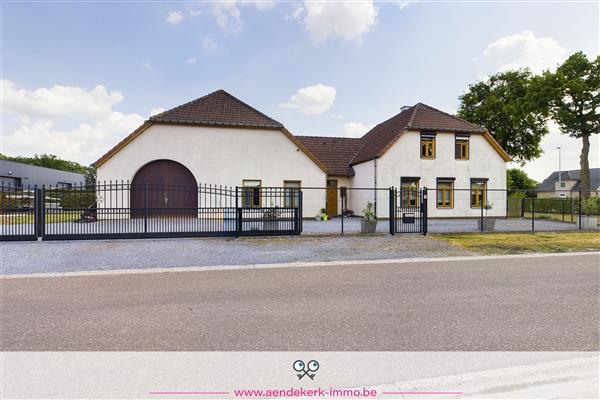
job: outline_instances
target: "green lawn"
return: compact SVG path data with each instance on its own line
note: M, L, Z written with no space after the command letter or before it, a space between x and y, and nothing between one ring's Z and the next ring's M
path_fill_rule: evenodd
M596 251L600 250L600 232L539 232L537 233L500 233L478 234L436 234L430 236L439 240L443 240L460 247L476 252L484 254L511 254L541 252L563 252L586 251Z

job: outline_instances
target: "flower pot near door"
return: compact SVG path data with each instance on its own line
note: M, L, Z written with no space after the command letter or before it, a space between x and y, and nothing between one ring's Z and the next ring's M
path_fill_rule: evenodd
M482 230L486 232L494 231L496 219L492 218L486 218L488 217L482 219L478 219L478 228L481 232ZM482 227L482 222L483 224L483 230Z
M367 220L363 219L362 221L361 219L361 233L367 234L374 233L376 232L377 220Z

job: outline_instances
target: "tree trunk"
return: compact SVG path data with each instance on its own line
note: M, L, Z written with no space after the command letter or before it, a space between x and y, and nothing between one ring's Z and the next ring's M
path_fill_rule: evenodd
M581 195L586 198L590 196L590 186L589 163L588 157L589 153L590 143L589 135L582 135L583 144L580 157L580 187Z

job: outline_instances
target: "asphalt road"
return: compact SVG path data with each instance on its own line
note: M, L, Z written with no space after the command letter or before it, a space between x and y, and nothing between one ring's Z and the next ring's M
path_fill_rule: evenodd
M430 261L384 265L367 265L100 275L90 276L2 279L1 350L120 350L152 351L156 350L331 351L455 351L459 350L482 351L600 351L599 338L600 255L591 254L476 260Z

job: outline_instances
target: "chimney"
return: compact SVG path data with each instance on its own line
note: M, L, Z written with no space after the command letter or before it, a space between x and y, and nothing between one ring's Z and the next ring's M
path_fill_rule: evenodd
M412 107L410 106L402 106L400 110L402 111L400 112L402 112Z

